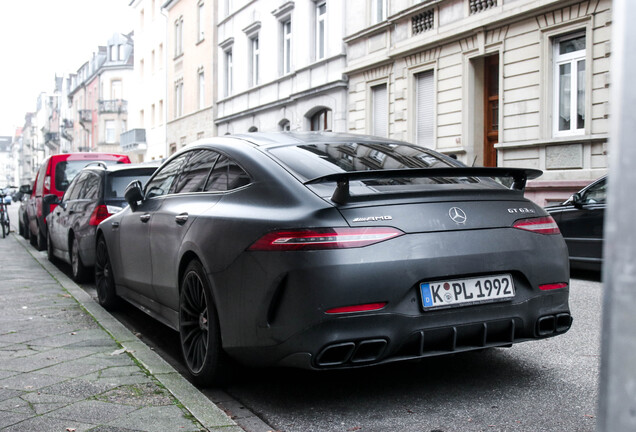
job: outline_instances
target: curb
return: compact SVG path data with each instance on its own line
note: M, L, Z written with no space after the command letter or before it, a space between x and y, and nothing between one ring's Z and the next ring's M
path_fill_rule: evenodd
M78 303L98 324L173 395L193 416L196 420L208 430L212 431L221 430L229 432L245 432L228 415L212 402L192 384L183 377L169 364L155 352L137 338L134 334L102 308L93 298L61 271L45 257L40 256L37 251L35 255L25 239L14 233L14 238Z

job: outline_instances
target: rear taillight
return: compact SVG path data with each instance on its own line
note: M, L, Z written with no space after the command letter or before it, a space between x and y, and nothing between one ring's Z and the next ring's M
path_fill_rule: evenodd
M557 224L554 219L550 216L544 216L533 218L523 219L515 221L513 227L516 228L533 232L541 234L561 234Z
M111 216L111 213L109 213L106 205L100 205L95 208L95 209L92 214L89 221L89 225L94 226L98 225L101 222L110 216Z
M567 288L569 284L565 283L553 283L551 284L547 284L541 285L540 284L539 289L545 291L550 290Z
M44 179L43 186L44 189L43 192L42 196L46 195L50 193L51 181L51 177L48 175L46 175Z
M250 246L249 250L256 251L278 251L353 248L366 246L377 243L402 235L403 232L394 228L373 227L365 228L340 228L310 229L275 231L265 235Z

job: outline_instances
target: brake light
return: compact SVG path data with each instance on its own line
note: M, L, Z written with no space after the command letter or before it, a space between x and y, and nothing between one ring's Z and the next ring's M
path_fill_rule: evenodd
M98 225L101 222L110 216L111 216L111 213L109 213L106 205L100 205L95 208L95 209L92 214L89 221L89 225L94 226Z
M540 285L538 289L545 291L550 290L567 288L569 284L565 283L553 283L551 284Z
M380 310L386 306L387 302L381 302L379 303L374 303L359 305L340 307L329 309L324 313L330 314L349 313L354 312L358 312Z
M519 220L515 221L513 227L516 228L533 232L541 234L561 234L558 226L554 219L550 216L542 216L544 217L539 217Z
M377 243L402 235L402 231L394 228L380 227L367 227L365 228L342 228L308 229L276 231L266 234L248 248L253 251L277 251L333 249L362 247Z

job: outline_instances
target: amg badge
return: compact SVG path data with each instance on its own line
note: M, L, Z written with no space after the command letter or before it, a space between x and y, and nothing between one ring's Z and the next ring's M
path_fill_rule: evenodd
M352 222L355 223L363 222L380 221L385 221L392 220L392 216L374 216L370 217L362 217L354 218Z

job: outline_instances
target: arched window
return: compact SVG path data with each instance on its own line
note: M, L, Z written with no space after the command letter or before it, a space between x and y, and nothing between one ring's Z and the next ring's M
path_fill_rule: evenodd
M325 108L318 111L311 116L311 131L327 131L332 130L332 114L331 110Z
M279 130L282 131L290 131L291 127L290 121L286 119L284 119L279 122Z

